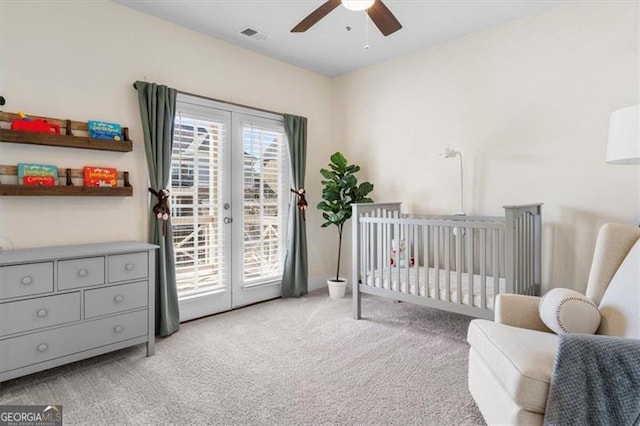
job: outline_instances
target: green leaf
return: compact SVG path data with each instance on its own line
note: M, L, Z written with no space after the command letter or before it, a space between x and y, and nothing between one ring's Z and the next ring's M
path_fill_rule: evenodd
M331 162L337 166L339 170L344 171L346 170L347 165L347 161L345 157L339 152L335 152L330 158Z
M325 169L321 169L320 172L324 178L329 179L327 180L332 180L336 177L336 173L334 172L329 171Z
M360 197L364 198L367 195L372 192L374 188L373 184L372 184L368 182L365 182L361 183L358 189L358 193Z
M356 187L357 183L357 178L353 175L347 175L342 179L344 182L344 186L347 188L352 190L352 189Z
M325 211L331 211L331 206L324 201L322 201L317 204L317 208L320 210Z
M329 162L329 167L333 170L337 172L341 171L340 170L340 168L334 164L330 163Z

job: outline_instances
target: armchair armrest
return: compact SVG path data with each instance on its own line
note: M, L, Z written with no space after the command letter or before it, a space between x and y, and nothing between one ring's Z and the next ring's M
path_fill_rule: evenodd
M553 333L543 322L540 318L538 310L538 306L541 298L536 296L530 296L514 294L499 294L496 299L495 308L495 322L516 327L540 331Z

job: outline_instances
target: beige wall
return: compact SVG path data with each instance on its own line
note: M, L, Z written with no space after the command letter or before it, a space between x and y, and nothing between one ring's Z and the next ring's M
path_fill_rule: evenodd
M10 239L17 248L63 244L145 239L147 226L147 174L136 93L132 87L134 80L146 80L165 84L180 90L277 111L303 115L309 118L308 168L311 175L331 153L331 81L319 75L185 29L111 2L0 2L0 93L8 99L4 111L23 110L28 113L81 120L95 119L115 122L130 127L135 150L128 154L8 144L0 144L0 163L43 162L65 167L80 168L85 165L109 165L132 172L133 198L0 197L0 234ZM333 235L319 228L318 212L311 208L308 230L311 277L324 277L326 270L332 269L333 258L324 248L334 244ZM309 179L308 189L312 201L320 197L319 180Z
M565 286L583 290L598 225L606 221L637 222L640 210L639 167L605 165L604 154L609 112L638 101L638 14L633 3L591 3L573 4L329 80L318 75L165 22L111 2L0 2L0 92L9 102L3 109L82 120L95 119L118 122L130 127L135 152L127 154L0 144L0 164L12 164L22 161L47 162L66 167L109 164L132 172L133 198L42 198L0 197L0 235L10 238L16 247L23 247L145 238L147 213L146 170L136 96L130 84L139 79L162 83L185 91L263 108L307 116L310 120L307 183L311 205L308 224L311 277L317 282L334 269L335 230L320 229L320 217L314 207L320 197L319 170L337 148L363 167L362 176L376 184L376 201L402 201L407 212L449 212L457 210L457 162L437 157L446 145L463 151L465 163L465 196L467 213L500 214L502 204L544 201L545 240L544 287ZM349 250L348 237L341 275L348 275ZM171 52L173 59L159 59L160 47Z
M636 224L640 216L638 166L612 166L604 163L609 112L638 102L638 16L635 3L599 3L573 4L341 76L335 80L334 117L335 139L343 144L349 159L364 166L362 174L377 186L373 197L378 201L401 201L408 212L452 212L458 210L459 182L457 161L441 159L438 155L448 145L463 152L465 169L465 197L467 213L500 215L502 205L544 201L544 288L561 286L584 290L597 229L606 220Z

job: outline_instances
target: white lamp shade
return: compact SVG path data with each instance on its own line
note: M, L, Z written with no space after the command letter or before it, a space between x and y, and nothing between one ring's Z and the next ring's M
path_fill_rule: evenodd
M375 2L375 0L342 0L342 5L346 8L353 11L360 11L365 10L372 6Z
M639 116L640 112L639 105L635 105L614 111L611 115L610 119L608 140L607 145L606 162L613 164L640 164L640 144L639 140L640 128Z

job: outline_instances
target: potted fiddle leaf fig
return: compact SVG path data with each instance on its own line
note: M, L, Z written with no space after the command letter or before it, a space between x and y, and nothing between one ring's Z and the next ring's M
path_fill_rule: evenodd
M327 281L331 298L343 298L348 279L340 277L340 270L341 252L344 224L352 217L352 203L370 203L374 201L368 197L374 187L370 182L363 182L359 184L355 175L360 169L359 165L349 164L347 160L340 152L336 152L330 158L329 169L321 169L323 190L322 195L322 201L318 203L317 208L322 211L322 215L325 220L321 227L328 227L332 225L337 227L339 240L338 245L336 275Z

